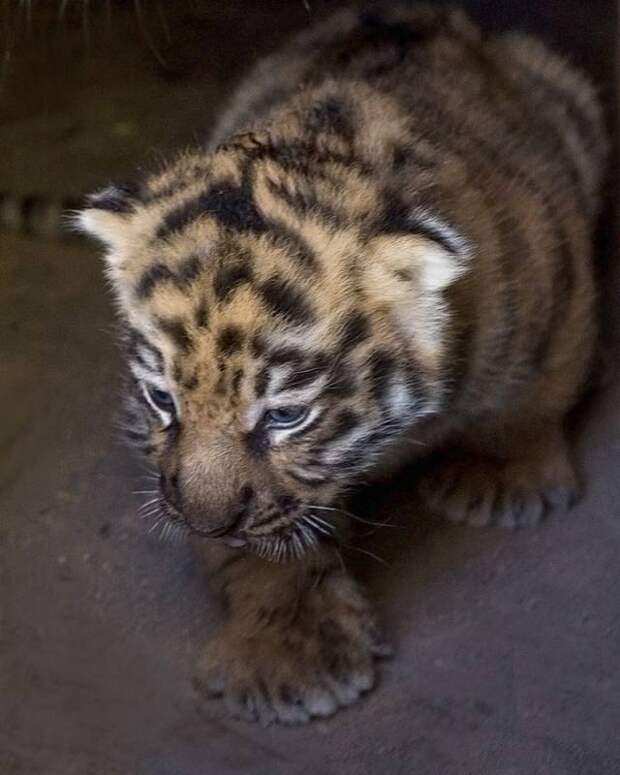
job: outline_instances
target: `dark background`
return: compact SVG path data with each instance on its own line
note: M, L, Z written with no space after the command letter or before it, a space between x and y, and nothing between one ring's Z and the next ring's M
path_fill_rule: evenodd
M617 304L620 276L614 257L614 188L611 174L606 215L601 226L599 259L606 347L600 385L579 412L575 429L576 452L587 484L586 496L570 514L555 516L539 529L515 533L448 526L425 514L405 476L391 487L371 492L366 507L375 519L397 523L361 543L388 564L359 553L357 563L382 611L397 654L383 666L377 691L331 720L293 729L256 727L228 720L219 705L199 705L191 687L191 667L220 615L188 547L161 543L136 516L144 471L116 441L112 421L118 402L118 355L112 337L113 312L94 247L0 234L0 775L200 775L306 773L417 775L610 775L620 772L620 383L618 372ZM335 3L296 0L140 2L70 0L60 21L61 2L0 0L0 188L16 193L74 194L130 177L136 166L155 164L159 153L203 138L238 75L290 30L307 25ZM464 4L489 28L512 26L538 32L588 70L597 81L613 121L616 18L612 1L574 0L480 2Z

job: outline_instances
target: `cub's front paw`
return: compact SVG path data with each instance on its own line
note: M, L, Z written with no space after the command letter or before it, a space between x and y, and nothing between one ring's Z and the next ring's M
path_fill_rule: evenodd
M236 717L266 725L271 723L298 724L307 722L313 717L324 717L333 714L339 707L351 704L363 693L371 689L375 681L374 657L388 656L390 651L380 636L370 608L352 580L342 573L332 573L311 589L301 592L292 605L261 607L250 615L233 615L210 644L198 667L196 686L207 698L222 697L229 712Z

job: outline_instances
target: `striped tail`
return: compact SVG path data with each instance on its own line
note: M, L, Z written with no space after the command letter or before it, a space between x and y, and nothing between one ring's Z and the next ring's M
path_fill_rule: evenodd
M80 197L57 197L41 195L19 195L0 192L0 232L8 232L17 233L34 237L65 241L80 237L72 226L72 213L84 203Z

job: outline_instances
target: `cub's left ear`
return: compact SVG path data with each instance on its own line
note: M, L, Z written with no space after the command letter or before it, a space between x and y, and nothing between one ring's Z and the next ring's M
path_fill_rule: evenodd
M368 270L371 284L372 296L383 296L387 302L398 299L403 293L411 298L412 286L417 291L416 295L431 295L439 293L453 283L467 271L467 261L469 252L464 241L454 245L419 234L404 234L402 235L388 235L375 238L370 244L371 253Z
M446 307L441 293L468 271L469 250L464 239L434 239L426 230L425 234L393 234L377 237L369 243L370 253L364 275L364 284L368 298L374 304L386 310L404 334L429 341L440 335Z
M137 187L129 185L108 187L87 197L85 206L78 214L76 218L76 225L77 229L96 238L114 251L120 248L126 240L130 229L131 217L138 203L138 192Z

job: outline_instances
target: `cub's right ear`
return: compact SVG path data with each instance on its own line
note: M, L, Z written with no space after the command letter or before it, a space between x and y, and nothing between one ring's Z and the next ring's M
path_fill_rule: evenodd
M131 226L132 216L139 201L137 187L126 185L108 187L87 197L85 207L75 216L75 225L78 230L96 238L111 249L110 259L112 259L113 252L121 248L128 238Z

